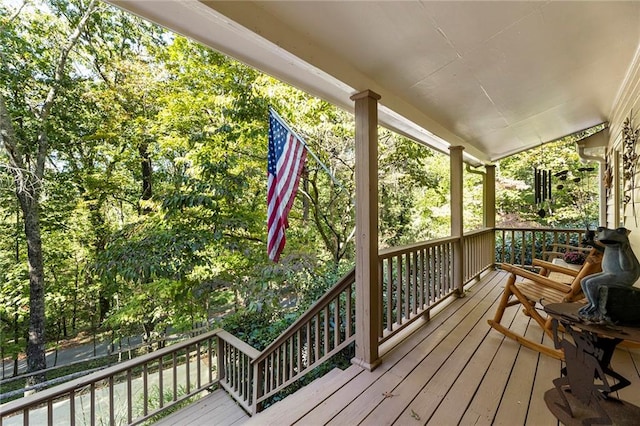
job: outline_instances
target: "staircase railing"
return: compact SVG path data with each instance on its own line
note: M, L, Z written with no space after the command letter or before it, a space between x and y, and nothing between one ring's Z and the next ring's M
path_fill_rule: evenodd
M253 361L254 394L253 399L253 413L257 412L264 401L305 375L353 342L355 338L355 268L341 278L341 279L258 356Z
M217 333L218 355L218 368L219 384L249 413L253 412L253 388L255 383L253 379L253 370L252 363L260 354L260 352L231 334L222 330Z

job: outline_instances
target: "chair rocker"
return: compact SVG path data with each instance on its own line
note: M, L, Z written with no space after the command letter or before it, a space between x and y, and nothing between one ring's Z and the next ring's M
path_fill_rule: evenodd
M538 305L545 305L549 303L574 302L584 299L580 283L582 278L601 271L602 252L593 248L581 268L577 270L567 268L545 261L534 259L533 265L540 268L540 274L509 264L500 264L501 268L510 273L500 302L493 319L488 321L489 325L506 336L515 340L524 346L558 359L564 359L562 351L531 340L509 329L501 323L505 310L509 307L521 305L524 314L534 319L549 337L553 338L551 318L538 309Z

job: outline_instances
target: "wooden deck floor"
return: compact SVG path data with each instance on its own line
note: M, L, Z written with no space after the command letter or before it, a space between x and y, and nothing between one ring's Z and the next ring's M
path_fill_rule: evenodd
M250 425L321 425L415 425L419 424L440 425L558 425L557 421L549 411L543 399L544 392L553 387L552 380L560 376L561 362L532 351L503 336L488 326L487 319L492 318L506 279L506 273L498 271L489 273L471 288L466 297L454 301L413 334L383 356L383 363L372 373L353 366L344 371L336 370L246 421ZM611 367L632 381L632 385L620 391L616 396L633 404L640 405L640 350L617 349ZM514 308L507 311L513 327L533 339L546 339L538 326Z
M171 426L180 425L203 426L207 425L226 426L238 426L250 419L246 412L223 390L219 389L185 408L174 413L166 417L155 423L156 426Z

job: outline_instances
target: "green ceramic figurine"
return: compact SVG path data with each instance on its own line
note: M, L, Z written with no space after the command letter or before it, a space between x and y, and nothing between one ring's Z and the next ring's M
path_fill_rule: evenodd
M590 275L582 279L581 286L589 303L579 310L580 318L595 322L611 322L610 314L617 308L606 301L608 295L629 293L633 285L640 276L640 263L633 252L627 235L631 232L625 228L610 229L599 226L597 236L597 242L605 246L604 254L602 262L602 272Z

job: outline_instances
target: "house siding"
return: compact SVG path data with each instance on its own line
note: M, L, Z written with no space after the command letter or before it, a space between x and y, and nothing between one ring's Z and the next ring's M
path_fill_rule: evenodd
M609 127L608 158L611 164L614 177L612 190L608 191L607 200L607 227L614 228L620 226L624 226L632 231L629 237L635 253L640 256L640 163L636 168L632 201L625 205L621 201L624 182L621 175L623 170L622 155L624 149L622 142L622 128L626 119L631 116L631 124L634 129L640 128L640 48L636 54L613 107ZM640 147L636 147L636 151L640 156Z

